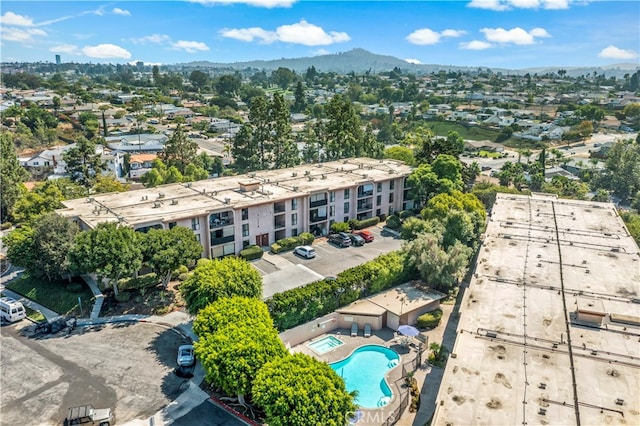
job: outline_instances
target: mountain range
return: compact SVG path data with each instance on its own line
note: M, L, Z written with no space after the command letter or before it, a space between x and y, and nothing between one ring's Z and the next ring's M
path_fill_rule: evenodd
M299 74L304 73L311 65L319 72L335 72L343 75L350 72L363 73L368 71L374 74L392 70L397 67L404 72L419 74L428 74L441 71L452 71L471 72L481 70L490 70L495 73L523 75L527 73L541 75L547 73L554 73L561 69L566 70L566 75L573 77L590 74L594 72L603 73L607 76L623 77L640 69L637 64L629 63L622 63L599 67L588 66L580 67L569 67L555 66L520 69L512 69L468 66L428 64L414 64L392 56L376 54L363 49L355 49L345 52L308 57L292 58L284 58L272 60L259 60L230 63L218 63L206 61L199 61L175 65L184 69L211 68L231 69L235 70L252 69L271 71L281 67L289 69Z

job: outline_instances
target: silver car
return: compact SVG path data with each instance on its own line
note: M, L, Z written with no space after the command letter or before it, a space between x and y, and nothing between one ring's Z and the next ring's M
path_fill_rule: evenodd
M310 246L298 246L294 249L294 253L298 255L307 259L310 259L315 257L316 255L315 250Z
M182 367L187 366L191 366L195 364L195 358L194 349L193 345L181 345L178 349L177 362L178 366Z

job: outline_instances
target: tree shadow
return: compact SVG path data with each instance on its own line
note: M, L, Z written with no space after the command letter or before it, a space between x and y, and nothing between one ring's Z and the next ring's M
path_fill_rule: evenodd
M146 350L153 354L158 363L169 368L170 372L162 378L161 389L162 393L169 399L175 399L188 388L188 382L194 373L188 369L177 371L177 350L180 345L191 344L191 339L183 335L174 327L169 329L165 329L152 340Z

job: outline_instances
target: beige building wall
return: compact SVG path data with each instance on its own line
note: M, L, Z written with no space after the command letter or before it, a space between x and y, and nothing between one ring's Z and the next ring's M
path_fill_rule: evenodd
M317 319L285 331L279 334L280 338L285 345L292 347L334 330L338 327L338 314L334 312Z

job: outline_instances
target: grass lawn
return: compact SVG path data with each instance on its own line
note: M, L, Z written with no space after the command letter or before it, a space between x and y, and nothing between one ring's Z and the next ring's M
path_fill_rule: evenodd
M45 320L46 319L43 314L42 314L38 311L33 310L30 308L25 306L25 310L28 318L37 323Z
M481 157L494 158L499 158L503 155L502 154L497 152L493 152L481 150L479 153L480 158Z
M467 127L457 123L452 122L430 121L427 123L428 127L437 132L437 136L446 136L451 131L456 131L463 139L474 140L484 140L495 141L495 140L499 132L485 129L475 126Z
M6 285L7 288L44 306L62 315L73 315L77 317L81 317L80 307L77 299L80 298L82 305L83 316L88 318L93 302L93 296L88 286L84 285L80 291L71 291L67 289L67 282L65 281L58 283L49 283L43 280L33 279L25 273Z

